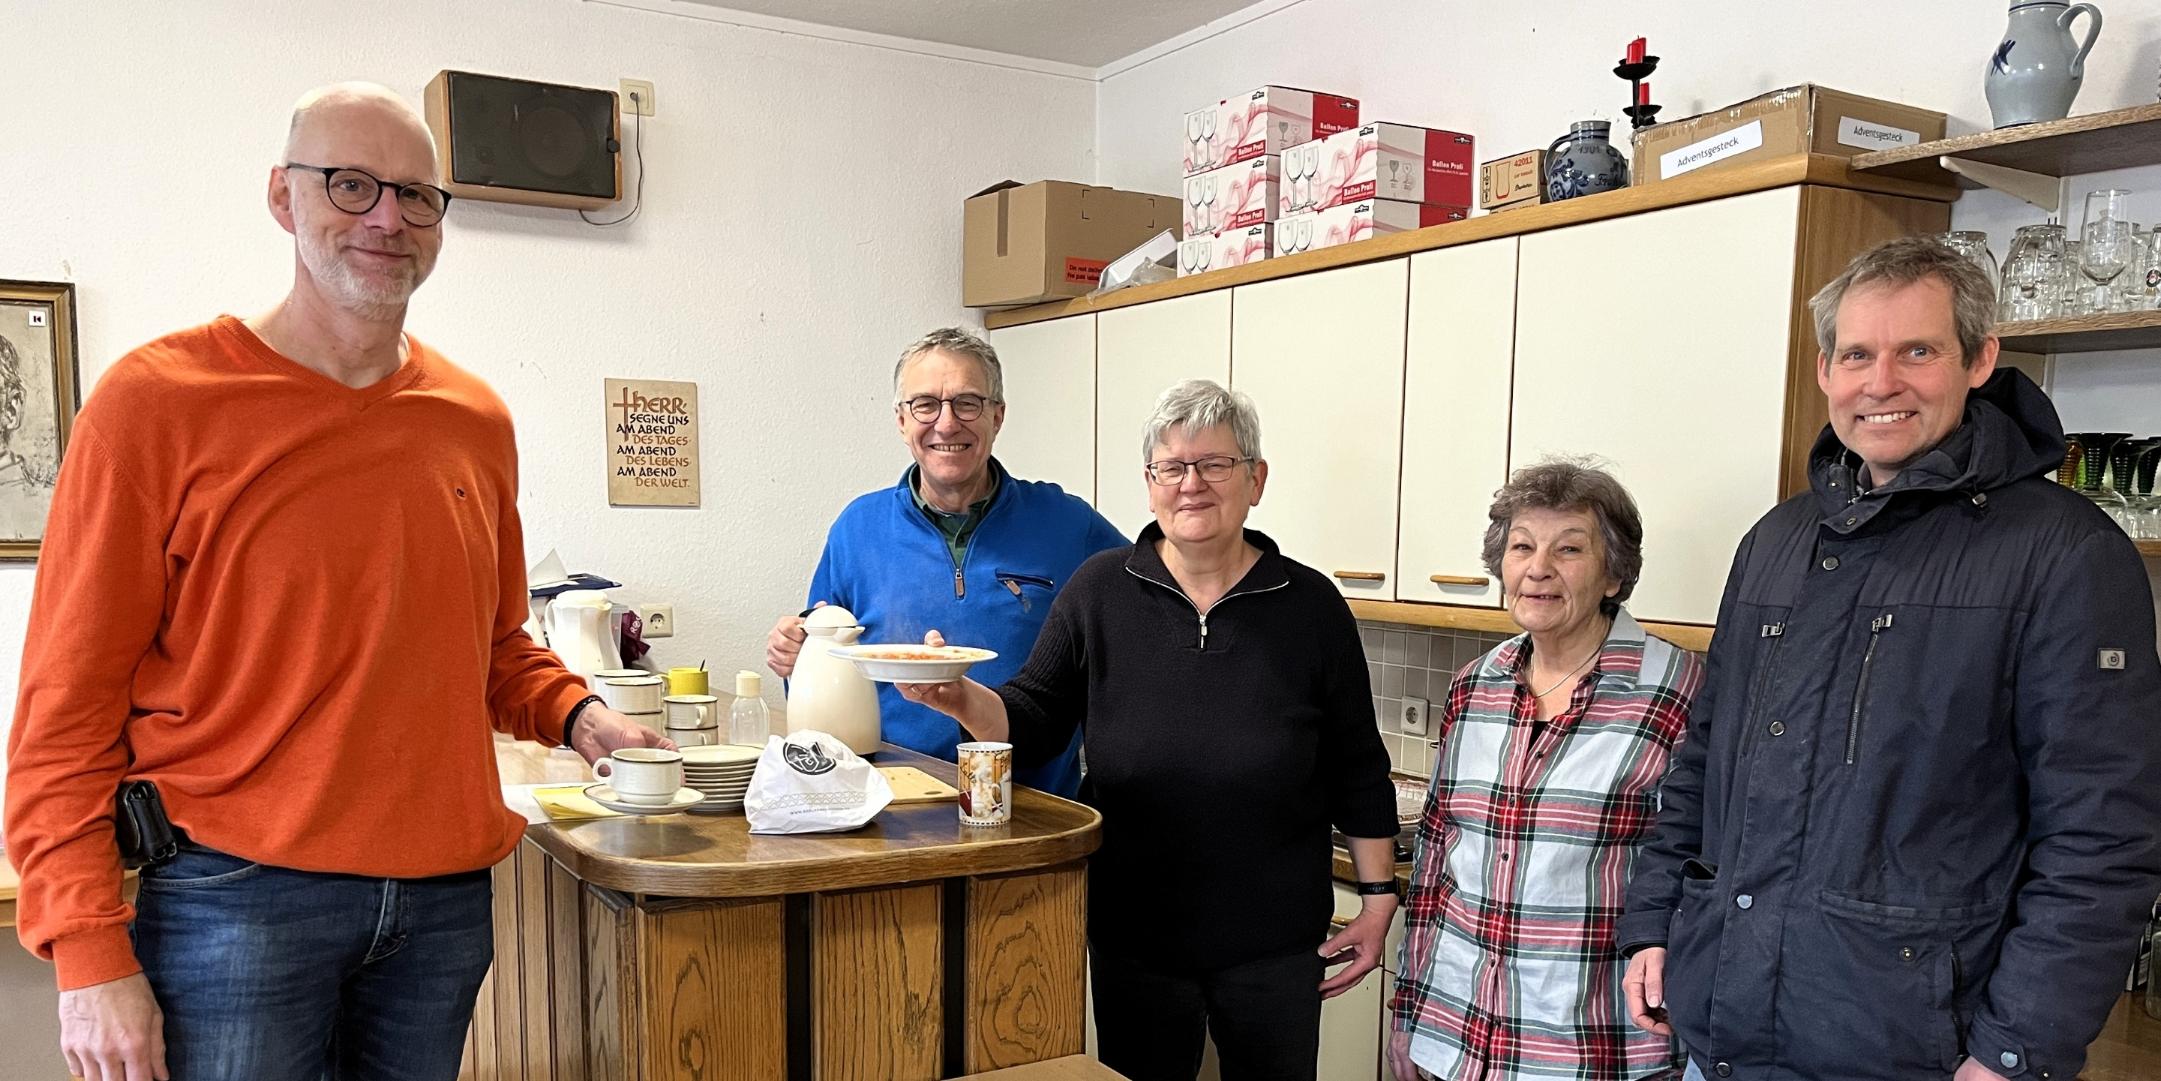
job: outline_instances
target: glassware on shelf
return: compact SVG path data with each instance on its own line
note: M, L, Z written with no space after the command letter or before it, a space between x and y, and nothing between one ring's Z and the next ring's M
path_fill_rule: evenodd
M2024 226L2017 229L2001 275L1998 318L2007 323L2055 318L2061 311L2062 289L2068 270L2065 248L2065 229L2061 224L2050 223Z
M1989 281L1992 291L1997 291L1999 287L1999 270L1993 254L1988 247L1988 234L1982 231L1951 231L1939 235L1940 241L1980 267Z
M2081 313L2101 314L2114 310L2116 303L2115 281L2133 262L2136 246L2133 224L2126 215L2126 203L2130 192L2122 189L2103 189L2088 193L2080 235L2080 252L2076 265L2089 284L2082 292Z
M2082 242L2077 236L2066 239L2066 261L2059 292L2059 317L2069 318L2089 314L2090 291L2085 286L2085 279L2078 267L2082 254Z
M2161 223L2142 234L2138 262L2134 269L2134 287L2129 293L2132 311L2161 310Z

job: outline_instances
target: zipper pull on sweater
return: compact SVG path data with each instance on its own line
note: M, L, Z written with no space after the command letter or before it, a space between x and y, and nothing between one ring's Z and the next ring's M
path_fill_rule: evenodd
M953 576L954 594L957 599L964 599L966 594L964 574L961 568L956 565Z

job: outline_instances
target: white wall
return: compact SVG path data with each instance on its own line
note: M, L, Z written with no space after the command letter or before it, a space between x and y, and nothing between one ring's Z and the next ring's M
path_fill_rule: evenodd
M1607 119L1625 131L1626 85L1610 73L1628 40L1643 34L1663 63L1651 84L1668 120L1723 106L1775 88L1807 82L1948 112L1954 135L1989 127L1981 73L2006 24L2005 4L1994 0L1818 0L1812 3L1616 0L1592 4L1562 0L1480 5L1454 0L1270 0L1249 12L1281 9L1121 71L1121 61L1100 84L1096 122L1100 182L1137 191L1177 192L1180 172L1179 121L1184 110L1269 83L1347 94L1361 100L1363 118L1450 128L1475 134L1481 161L1548 144L1577 119ZM2106 23L2074 110L2083 113L2153 101L2161 53L2161 7L2148 3L2103 3Z
M38 105L2 121L12 148L0 157L0 277L75 281L86 380L140 341L223 312L250 313L275 301L290 280L290 242L263 210L263 188L293 98L312 85L343 78L375 78L413 96L446 66L610 88L623 76L655 80L658 109L645 138L646 209L634 225L603 231L562 212L463 201L453 206L441 264L416 299L408 327L498 388L518 419L526 535L534 554L558 545L573 569L598 571L677 605L680 635L656 644L662 662L762 668L763 635L777 613L798 609L827 524L848 498L894 479L908 458L892 427L888 373L899 348L928 327L979 320L958 305L960 208L963 197L997 178L1088 177L1093 89L1082 81L571 0L389 0L356 6L211 0L174 4L9 2L0 39L0 86ZM600 398L607 375L697 380L705 412L702 510L610 509L606 502ZM0 570L0 709L11 712L32 570ZM1013 402L1010 422L1025 425L1030 403Z

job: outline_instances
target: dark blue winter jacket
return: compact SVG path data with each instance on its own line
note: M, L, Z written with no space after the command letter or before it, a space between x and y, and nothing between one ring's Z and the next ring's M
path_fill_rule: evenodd
M2088 500L2050 479L2066 448L2053 406L2026 376L2005 368L1970 396L1961 428L1890 483L1855 498L1858 463L1827 428L1811 453L1812 490L1775 507L1741 542L1726 586L1703 689L1664 786L1658 833L1639 857L1617 943L1625 950L1665 945L1664 994L1676 1032L1709 1078L1859 1081L1948 1077L1967 1054L2004 1076L2072 1081L2120 990L2161 881L2161 685L2148 576L2130 539Z

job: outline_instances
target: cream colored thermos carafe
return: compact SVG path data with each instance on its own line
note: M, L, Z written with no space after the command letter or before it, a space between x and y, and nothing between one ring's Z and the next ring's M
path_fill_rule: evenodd
M786 700L786 723L789 734L810 729L834 736L859 755L877 750L882 736L876 688L851 662L830 653L834 647L854 644L864 631L849 610L830 605L814 609L802 623L807 636L790 678Z

